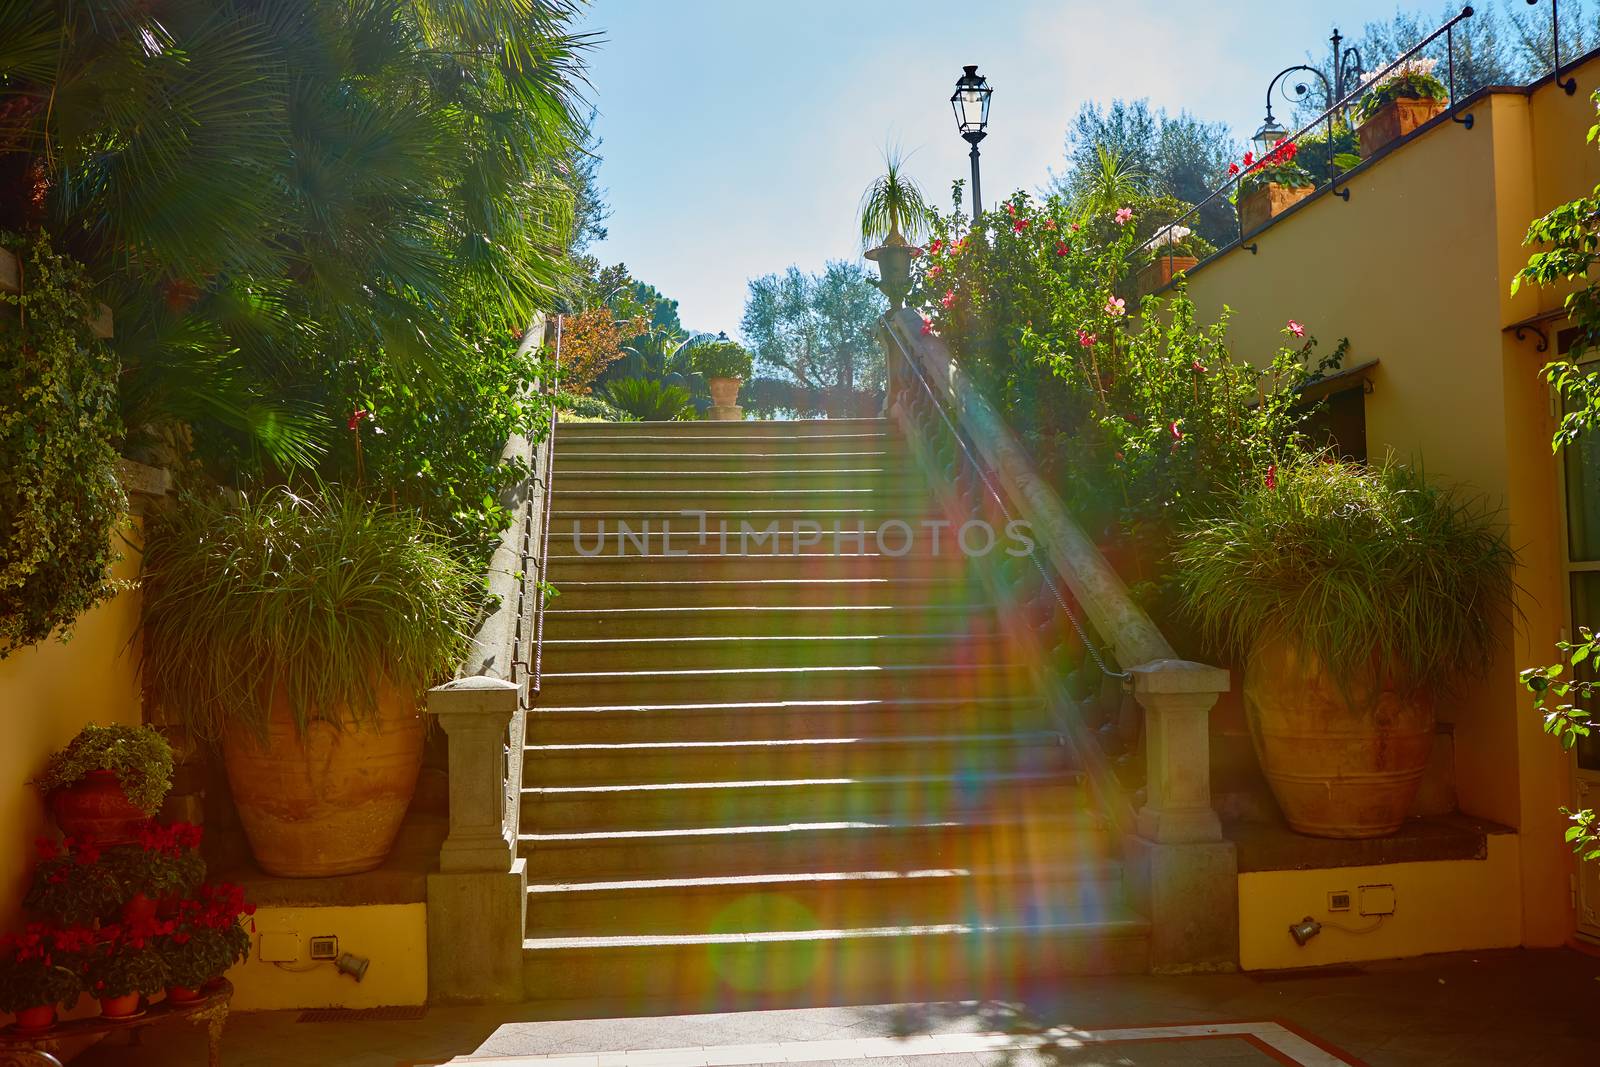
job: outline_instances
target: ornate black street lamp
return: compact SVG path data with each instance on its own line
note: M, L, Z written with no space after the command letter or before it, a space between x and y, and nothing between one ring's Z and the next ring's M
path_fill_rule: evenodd
M977 219L982 210L979 167L979 144L985 137L992 89L984 78L978 74L976 65L963 66L963 74L956 83L955 91L950 99L960 134L971 145L970 154L972 175L973 219Z
M1317 68L1304 64L1289 66L1274 76L1267 87L1265 120L1251 140L1258 157L1268 155L1288 136L1288 132L1274 118L1272 108L1273 93L1285 77L1298 72L1313 75L1323 84L1326 102L1326 110L1331 111L1355 85L1363 73L1362 58L1356 47L1341 47L1344 39L1336 28L1331 36L1333 81ZM1295 100L1303 99L1310 90L1308 82L1303 79L1284 89L1292 89Z

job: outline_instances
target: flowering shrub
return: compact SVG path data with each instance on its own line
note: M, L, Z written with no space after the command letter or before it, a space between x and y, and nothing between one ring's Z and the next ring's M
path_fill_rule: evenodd
M1357 107L1357 119L1363 122L1369 119L1386 104L1397 99L1418 99L1448 102L1449 92L1443 82L1433 74L1437 59L1417 57L1405 61L1379 80L1375 78L1369 84L1369 90L1362 98Z
M62 929L34 921L18 933L0 937L0 1012L15 1012L29 1008L56 1005L68 1008L75 1002L83 987L79 973L79 956L92 944L93 932L79 928Z
M88 923L113 917L124 904L141 894L153 900L190 894L204 878L205 864L198 852L202 831L189 823L160 824L153 820L140 826L138 843L103 848L91 841L68 837L64 848L46 838L35 842L39 860L25 903L27 908L63 923Z
M255 905L245 902L243 888L230 883L201 886L196 898L180 902L170 928L157 942L157 948L166 963L169 985L191 989L198 989L248 957L252 938L241 922L255 913Z

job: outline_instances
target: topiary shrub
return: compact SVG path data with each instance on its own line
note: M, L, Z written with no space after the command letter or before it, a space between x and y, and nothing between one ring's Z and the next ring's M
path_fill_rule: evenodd
M730 340L720 339L690 348L690 363L693 370L707 378L730 378L748 380L753 372L753 356L744 347Z
M117 591L107 572L117 557L110 540L127 502L118 479L118 454L113 444L121 432L116 389L118 362L105 345L94 337L88 323L93 308L81 265L53 251L44 234L27 241L0 233L0 246L18 255L20 294L0 293L0 461L7 475L0 479L0 659L59 630L65 641L76 618Z

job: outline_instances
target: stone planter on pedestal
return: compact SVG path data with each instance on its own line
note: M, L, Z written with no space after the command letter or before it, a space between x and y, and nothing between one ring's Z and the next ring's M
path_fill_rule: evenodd
M712 421L738 421L742 419L742 409L737 403L738 394L743 381L739 378L717 377L707 378L707 385L713 401L707 413L707 418Z
M1273 182L1263 182L1238 199L1238 208L1242 231L1247 233L1260 228L1295 204L1311 195L1314 190L1313 186L1292 187Z
M1388 145L1412 132L1446 110L1447 103L1434 99L1410 99L1403 98L1388 101L1356 129L1360 144L1360 154L1363 159L1369 158Z

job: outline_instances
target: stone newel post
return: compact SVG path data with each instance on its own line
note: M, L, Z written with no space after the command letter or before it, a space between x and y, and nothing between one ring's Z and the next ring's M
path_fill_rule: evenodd
M513 682L485 676L474 676L454 681L428 692L428 711L436 717L449 739L449 833L440 850L441 871L507 871L515 857L515 841L507 824L504 774L489 773L506 762L506 735L518 710L519 687Z

